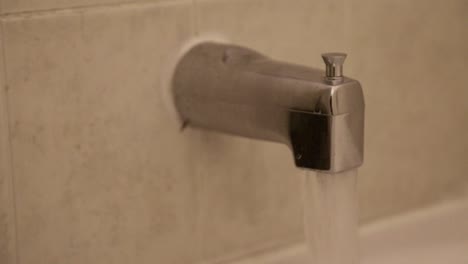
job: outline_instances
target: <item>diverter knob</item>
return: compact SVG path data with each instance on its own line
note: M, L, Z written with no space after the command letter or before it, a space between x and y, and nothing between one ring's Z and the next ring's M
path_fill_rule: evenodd
M343 65L347 55L346 53L342 53L335 52L331 53L326 53L322 54L322 57L326 65L326 79L332 81L337 80L342 80L343 74Z

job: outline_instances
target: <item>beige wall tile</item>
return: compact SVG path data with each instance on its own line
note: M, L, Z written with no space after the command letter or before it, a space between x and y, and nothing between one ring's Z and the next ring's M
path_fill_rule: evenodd
M203 150L197 156L197 166L195 172L199 180L200 225L202 252L204 259L217 260L234 257L267 248L297 241L302 234L301 202L300 183L302 172L295 168L290 150L285 146L212 133L202 132L197 149Z
M94 11L35 16L27 19L11 18L6 21L5 28L11 114L13 157L16 179L20 260L22 264L87 263L191 263L197 259L196 214L195 183L192 175L193 155L187 142L191 134L181 134L173 121L174 117L165 110L160 85L161 73L167 65L163 63L173 56L177 48L191 36L189 5L165 5L124 8L101 9Z
M343 41L344 37L344 9L341 0L321 1L299 0L238 0L234 1L224 0L197 0L198 12L198 30L201 35L209 33L222 35L230 41L237 44L248 46L274 58L322 68L323 64L320 53L341 50L346 52L346 46Z
M379 1L356 0L348 2L347 37L350 49L350 57L345 66L348 73L359 79L364 87L367 105L366 112L366 148L365 163L360 174L361 201L363 217L367 219L409 209L438 199L454 188L467 182L468 146L468 105L465 100L468 96L467 82L463 73L468 72L468 22L465 15L468 10L467 2L463 0L439 1Z
M291 152L287 147L281 145L207 134L206 137L216 141L224 157L216 158L217 152L209 153L206 147L199 147L205 151L199 155L204 167L197 170L202 185L201 198L201 222L204 241L203 253L206 258L219 258L225 255L289 242L302 236L302 224L301 177L305 172L295 168ZM203 36L209 34L222 35L231 42L256 49L277 59L283 59L288 61L322 67L320 53L343 48L343 11L340 1L302 1L270 0L247 0L229 1L197 1L197 18L198 33ZM328 28L323 27L323 21L328 21Z
M9 139L9 135L6 93L7 86L5 80L3 58L3 35L0 29L0 263L11 264L16 263L16 245L15 228L14 205L14 201L12 183L11 156Z
M34 11L53 10L61 9L78 8L90 6L98 6L114 4L124 4L142 2L179 1L177 0L1 0L1 10L5 13L30 12Z

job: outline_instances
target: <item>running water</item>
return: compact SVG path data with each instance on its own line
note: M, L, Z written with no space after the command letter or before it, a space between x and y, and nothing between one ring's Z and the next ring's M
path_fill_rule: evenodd
M357 213L356 170L333 174L328 174L309 172L305 175L304 186L304 206L305 228L307 242L310 253L310 264L356 264L359 262L358 251L358 220Z

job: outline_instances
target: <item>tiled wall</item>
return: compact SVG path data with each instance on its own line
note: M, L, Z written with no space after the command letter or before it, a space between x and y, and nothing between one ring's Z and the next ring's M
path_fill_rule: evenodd
M237 257L245 253L286 244L302 238L300 180L303 173L294 168L290 151L284 146L189 129L182 134L165 104L161 83L168 64L182 44L193 37L207 33L220 33L233 41L259 50L276 58L322 68L320 52L340 50L350 54L345 66L347 74L358 78L364 86L367 104L366 162L360 171L360 199L362 220L368 220L426 204L456 190L467 183L468 157L468 83L464 74L468 69L468 5L466 0L431 1L357 0L171 0L164 1L72 0L0 0L1 17L0 110L0 263L10 264L99 263L193 263Z

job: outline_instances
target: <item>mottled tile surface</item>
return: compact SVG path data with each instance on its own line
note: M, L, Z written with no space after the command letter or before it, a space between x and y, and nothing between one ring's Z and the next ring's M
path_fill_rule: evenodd
M347 48L344 42L344 13L343 0L320 1L300 0L237 0L233 1L227 0L197 0L197 25L199 33L203 35L208 33L223 36L228 40L234 43L250 47L276 59L322 68L323 64L320 54L325 52L341 50L345 52Z
M296 241L302 233L300 180L302 172L295 168L290 150L285 146L204 132L197 149L201 150L197 157L197 166L194 172L199 182L201 249L204 259L222 259L240 255Z
M186 143L190 134L181 134L164 106L160 83L165 64L176 51L192 34L190 25L191 13L188 5L146 6L103 9L93 11L43 15L25 19L21 17L8 19L5 24L7 62L8 66L11 135L16 182L20 259L21 264L86 263L191 263L198 259L196 250L195 183L191 170L193 155Z
M8 111L6 93L7 86L5 80L3 58L3 44L4 38L0 29L0 263L8 264L12 264L16 263L16 249L14 208L14 204L12 182L11 158L10 149L9 138L8 117L7 113Z
M465 101L468 97L467 80L463 73L468 72L468 21L466 15L468 8L467 2L463 0L437 1L378 1L354 0L347 3L346 32L351 54L345 65L346 72L360 80L364 88L366 99L366 148L365 163L360 172L360 192L363 218L368 219L410 209L437 199L466 182L468 161L468 105Z

